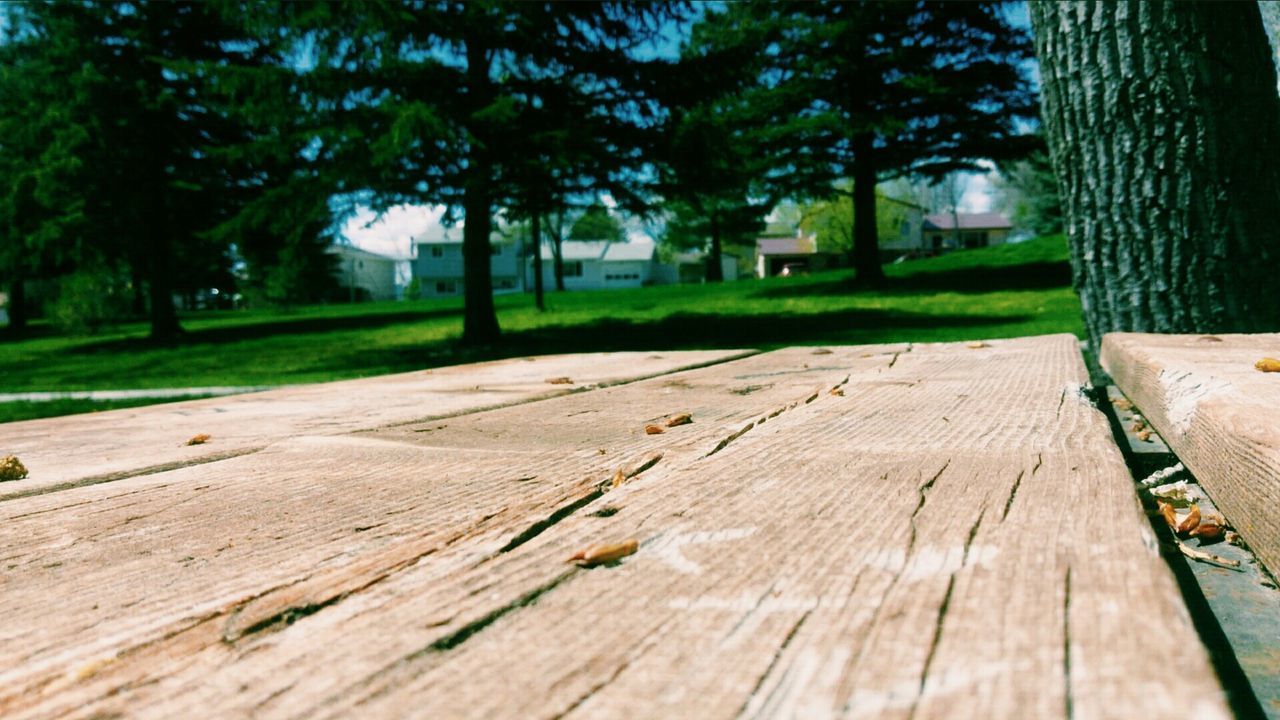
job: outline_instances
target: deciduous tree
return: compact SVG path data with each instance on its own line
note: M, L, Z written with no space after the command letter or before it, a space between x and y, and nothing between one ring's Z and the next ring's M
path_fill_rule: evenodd
M1065 211L1075 286L1081 297L1089 339L1096 346L1109 331L1200 332L1280 330L1280 303L1275 302L1275 278L1280 275L1280 247L1275 240L1275 212L1280 200L1280 103L1276 91L1276 74L1256 3L1204 4L1161 0L1141 3L1030 3L1043 84L1043 115Z

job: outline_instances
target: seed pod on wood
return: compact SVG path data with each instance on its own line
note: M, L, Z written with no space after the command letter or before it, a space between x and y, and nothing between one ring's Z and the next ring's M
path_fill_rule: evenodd
M651 425L646 425L644 429L645 433L651 435L662 434L665 430L661 426L655 425L649 424Z
M638 549L638 540L633 538L618 543L602 544L579 551L569 558L567 562L576 562L583 567L587 567L612 562L636 553Z
M1189 533L1199 525L1201 518L1201 514L1198 505L1192 503L1188 514L1181 519L1176 528L1176 533L1181 534Z
M989 347L989 345L982 341L975 341L967 343L967 347L973 349L978 349L982 348Z
M670 428L691 423L692 421L690 413L679 413L669 418L665 423L667 428Z
M1262 372L1280 372L1280 360L1268 357L1264 357L1255 363L1255 368Z
M1225 529L1220 525L1216 523L1203 521L1190 531L1188 536L1200 538L1202 542L1207 541L1213 541L1221 538Z
M1157 501L1157 507L1159 512L1171 529L1176 529L1178 522L1175 509L1171 504L1161 501Z
M192 437L187 441L186 445L191 446L207 443L211 439L211 435L205 433L201 433Z

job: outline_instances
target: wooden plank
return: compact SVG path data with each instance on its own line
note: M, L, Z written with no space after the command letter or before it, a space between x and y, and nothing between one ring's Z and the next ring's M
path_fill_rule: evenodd
M1213 498L1217 505L1273 573L1280 571L1280 444L1280 374L1259 372L1253 365L1263 357L1280 358L1280 334L1248 335L1164 335L1117 333L1104 336L1100 361L1106 370Z
M4 503L0 535L7 571L0 579L0 613L11 613L0 633L0 687L27 697L38 687L51 687L105 658L125 656L168 638L200 638L218 645L378 582L423 558L469 563L500 551L561 512L594 497L620 467L636 473L660 450L665 462L704 454L748 424L816 397L819 391L846 378L852 366L884 367L892 356L851 350L814 356L812 349L798 349L519 406L359 435L292 438L253 455ZM695 421L660 435L645 435L644 425L676 412L692 412ZM15 696L0 689L0 715L11 711ZM58 624L47 624L49 601L61 607ZM779 356L789 369L779 373Z
M591 405L598 392L503 410L411 437L405 430L298 443L333 444L309 469L334 483L351 480L353 466L373 479L348 493L358 497L407 482L376 462L375 443L424 456L404 463L420 494L441 485L458 484L456 499L418 497L421 504L446 508L413 524L433 531L513 492L479 456L486 451L512 470L543 454L538 480L565 461L599 458L599 437L632 438L617 451L629 458L660 449L663 460L617 488L596 497L589 481L534 533L475 529L362 586L348 588L328 602L315 586L293 601L294 621L229 633L226 615L118 649L85 640L109 631L92 624L0 677L0 713L18 715L173 717L218 707L220 714L272 717L335 716L657 717L810 716L1226 717L1220 690L1155 545L1105 421L1077 392L1087 378L1072 336L1057 336L968 346L946 345L830 354L821 362L791 350L697 372L726 372L719 398L668 378L619 388L607 407ZM49 628L32 628L31 603L57 601L58 588L94 586L69 575L56 584L46 574L94 557L87 530L65 520L78 506L42 507L31 497L27 511L45 513L3 523L6 544L44 528L48 538L26 555L25 571L0 596L0 612L30 631L0 643L4 659ZM578 569L563 562L568 553L590 543L628 537L642 540L640 552L613 567ZM637 424L695 404L695 423L654 436L637 435ZM388 532L378 556L415 541L405 528ZM701 419L734 399L750 402L752 411ZM765 403L766 384L788 383L792 400ZM370 450L335 468L341 442ZM844 394L803 389L815 380ZM43 588L10 605L30 582ZM126 481L141 493L155 477ZM387 507L388 497L370 497L370 508ZM227 521L216 505L210 524ZM314 501L288 507L311 512ZM566 478L583 471L570 461Z
M519 358L339 382L290 387L272 391L0 425L0 454L16 454L30 471L28 479L0 484L0 500L9 499L242 455L294 435L337 434L465 413L561 395L592 387L607 386L741 357L748 351L675 351L655 353L620 352ZM198 434L210 434L210 442L189 447L188 440ZM546 380L567 377L573 384L548 384Z

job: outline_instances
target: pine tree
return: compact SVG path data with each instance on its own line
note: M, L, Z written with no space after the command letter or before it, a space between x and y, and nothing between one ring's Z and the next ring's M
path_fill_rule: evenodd
M1030 38L1010 24L996 3L756 3L730 4L724 12L710 13L694 38L712 48L755 47L757 85L747 92L748 105L764 116L763 150L776 163L771 178L784 194L829 197L836 180L851 179L855 224L854 260L860 282L882 281L875 216L875 186L881 181L907 174L943 175L954 170L976 169L975 161L1024 151L1016 141L1018 117L1032 115L1033 99L1019 64L1030 54Z

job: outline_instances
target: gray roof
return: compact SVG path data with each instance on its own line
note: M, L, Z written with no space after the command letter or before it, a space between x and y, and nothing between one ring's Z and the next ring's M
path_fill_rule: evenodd
M977 230L1008 229L1012 227L1011 222L1000 213L958 213L960 230ZM927 215L923 226L923 230L955 230L955 224L953 215L949 213Z
M334 244L327 247L326 252L332 254L342 254L351 257L359 257L374 260L380 260L390 262L398 262L400 259L371 252L352 245L348 245Z
M647 261L652 259L656 250L656 244L644 242L621 243L608 241L589 241L565 240L561 246L563 260L570 261L599 260L604 261ZM546 261L553 258L551 246L544 244L541 255Z

